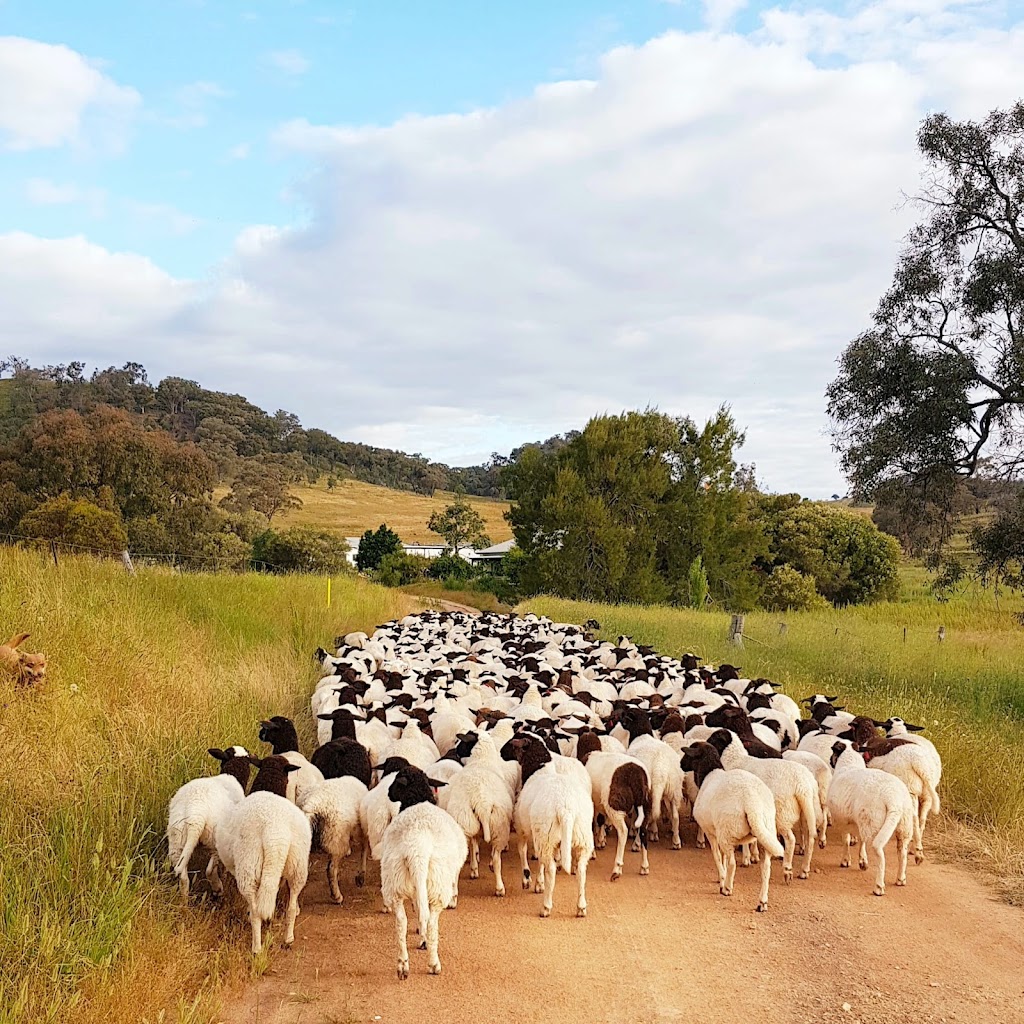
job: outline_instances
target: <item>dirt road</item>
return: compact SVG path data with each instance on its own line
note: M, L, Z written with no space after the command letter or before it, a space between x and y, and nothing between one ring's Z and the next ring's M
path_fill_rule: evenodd
M757 869L739 869L733 898L719 897L711 853L693 849L691 834L682 852L652 846L650 877L638 877L638 857L627 852L626 875L610 884L611 849L601 850L588 878L589 918L575 919L574 879L558 876L553 917L539 919L540 896L520 890L517 856L505 854L507 899L494 898L492 877L483 867L480 880L469 881L464 870L458 909L442 913L440 951L444 974L432 978L410 929L411 978L398 982L393 919L382 914L375 869L363 890L354 889L352 859L345 864L343 908L329 902L319 856L303 899L293 950L276 952L272 969L262 980L226 997L221 1018L227 1024L343 1024L379 1021L386 1024L723 1024L742 1021L754 1024L877 1024L949 1022L1016 1024L1024 1019L1024 912L996 903L966 869L931 862L910 869L907 888L888 887L885 898L872 897L868 874L838 868L839 848L815 852L819 871L808 881L782 885L780 864L774 865L769 913L755 914Z

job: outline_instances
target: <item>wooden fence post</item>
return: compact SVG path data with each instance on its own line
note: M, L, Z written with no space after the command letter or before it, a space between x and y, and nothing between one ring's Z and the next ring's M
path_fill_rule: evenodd
M743 638L744 616L741 614L733 614L731 620L729 630L729 642L739 647L743 647Z
M135 571L129 551L127 549L122 551L121 555L121 559L124 567L129 574L134 575Z
M788 625L784 622L779 622L779 636L786 635L788 629Z
M944 626L939 626L938 631L938 642L941 643L945 640L946 635L946 631Z

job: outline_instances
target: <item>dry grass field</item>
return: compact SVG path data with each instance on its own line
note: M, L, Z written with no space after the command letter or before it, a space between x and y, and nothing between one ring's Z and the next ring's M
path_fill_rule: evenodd
M375 529L384 521L407 543L441 543L441 538L427 530L426 524L432 513L442 509L454 499L454 494L438 491L431 497L347 479L340 482L333 491L328 491L324 479L314 486L297 486L292 490L303 502L303 507L273 520L276 529L296 525L313 526L339 533L343 536L359 536L368 529ZM511 529L503 517L509 506L508 502L471 496L466 499L484 518L492 544L512 538ZM215 495L218 500L227 490L219 489Z

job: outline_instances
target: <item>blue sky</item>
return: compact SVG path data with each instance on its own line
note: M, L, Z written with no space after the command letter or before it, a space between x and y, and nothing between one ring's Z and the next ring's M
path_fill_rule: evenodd
M128 83L140 93L146 109L119 155L40 151L5 159L0 167L0 229L17 228L48 236L82 232L107 248L141 250L173 274L197 278L225 254L238 232L251 223L286 224L301 221L306 213L292 186L308 171L304 161L272 144L275 126L298 117L315 123L386 124L407 115L463 112L527 95L539 82L592 75L599 55L614 44L643 41L670 28L698 25L699 7L651 0L603 5L579 0L482 4L478 2L396 2L330 3L307 0L220 2L216 0L100 0L88 4L73 0L4 0L0 5L0 32L66 45L95 60L118 82ZM96 198L79 204L26 202L25 181L33 179L78 187Z
M478 3L158 0L0 0L0 348L42 363L82 359L91 367L141 360L156 379L172 373L246 395L268 409L285 408L338 435L462 464L583 424L592 414L650 405L702 419L727 402L748 438L742 455L769 488L824 496L845 487L830 447L823 394L844 344L868 325L912 216L902 201L922 173L913 138L922 118L936 109L976 119L1024 94L1024 4L1019 0L854 0L757 5L740 0Z

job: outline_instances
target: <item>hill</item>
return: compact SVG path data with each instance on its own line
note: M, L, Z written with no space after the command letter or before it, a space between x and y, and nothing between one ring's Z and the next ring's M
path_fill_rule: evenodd
M274 522L276 526L308 525L330 530L346 537L361 536L366 529L376 529L383 521L407 543L441 543L441 538L427 530L426 524L431 514L442 509L455 498L452 492L436 491L432 497L388 488L353 480L343 480L330 492L323 481L311 486L298 486L291 489L303 502L303 507ZM512 531L503 516L510 506L507 501L467 496L468 503L483 517L492 544L512 538Z

